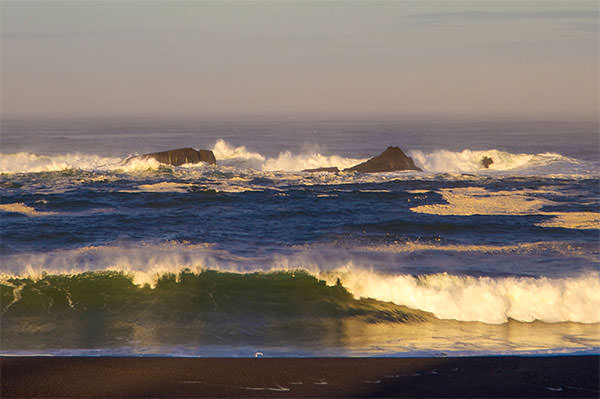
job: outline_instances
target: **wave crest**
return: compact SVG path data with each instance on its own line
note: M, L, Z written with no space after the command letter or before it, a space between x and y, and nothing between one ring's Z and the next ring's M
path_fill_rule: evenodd
M548 170L543 170L544 174L553 173L578 173L589 174L588 165L577 160L555 153L525 154L516 154L494 149L479 151L467 149L460 152L441 150L428 153L418 150L407 151L418 166L428 173L475 173L485 171L504 171L533 170L553 164L558 166ZM0 173L33 173L59 171L70 169L78 169L86 171L111 171L133 173L159 169L162 166L179 170L183 168L202 168L206 165L185 165L178 167L163 165L153 159L142 159L132 155L124 159L120 158L78 153L51 155L43 155L27 152L21 152L14 154L3 154L0 158ZM326 167L348 168L365 161L367 159L345 157L337 154L325 155L317 151L307 151L296 153L289 151L282 151L275 157L269 157L249 150L244 146L234 146L219 138L212 147L218 167L230 167L270 172L295 172L307 169ZM487 170L480 161L485 157L491 158L493 162Z
M46 275L37 280L23 279L11 279L0 284L4 315L16 315L37 316L89 312L142 316L146 314L153 317L174 318L206 317L233 314L280 317L335 318L361 316L388 321L423 321L426 316L423 312L411 311L400 306L364 299L356 299L339 283L331 286L304 271L285 271L243 274L206 270L199 273L184 270L176 274L164 274L159 276L154 287L135 285L129 276L119 272L90 272L73 275Z
M235 147L220 138L214 145L212 149L218 164L223 165L259 169L265 160L265 157L258 153L249 151L245 146L241 146Z
M476 172L486 169L481 162L484 157L492 158L493 163L489 165L489 170L502 171L514 170L541 166L556 162L563 161L570 163L578 163L576 159L569 158L556 153L524 154L516 154L495 149L485 150L474 150L466 149L460 152L455 152L447 150L440 150L428 153L418 150L408 152L417 165L426 171L433 172Z
M121 158L104 157L96 155L76 153L56 155L40 155L28 152L20 152L12 154L3 154L0 158L0 173L34 173L58 171L72 169L94 170L103 169L121 162Z
M319 153L294 154L289 151L286 151L279 154L277 158L267 159L262 167L263 170L268 171L300 171L306 169L310 169L326 167L337 167L340 169L348 168L364 161L364 159L359 159L347 158L336 155L327 156Z
M337 167L341 169L348 168L365 160L359 159L348 158L337 155L331 155L327 156L317 152L294 153L290 151L283 151L273 158L268 158L258 153L248 151L245 146L234 147L220 138L215 144L212 150L219 164L230 166L250 168L266 171L300 171L304 169L308 169L326 167Z
M531 277L479 277L450 275L445 273L421 276L401 275L384 275L371 271L352 268L346 271L338 270L338 276L348 290L358 297L369 297L433 313L437 318L464 321L479 321L491 324L501 324L511 319L524 322L531 322L537 320L550 323L561 322L600 323L600 273L591 273L583 276L563 278Z
M40 155L28 152L23 152L14 154L2 154L0 161L0 173L31 173L50 172L74 169L89 171L112 171L130 173L140 172L159 169L162 164L152 158L144 159L133 155L124 159L113 157L105 157L97 155L75 153L54 155ZM279 153L277 157L269 158L259 153L250 151L244 146L234 146L219 138L212 148L219 166L241 168L270 172L274 171L293 172L305 169L336 166L341 169L347 168L365 160L363 159L356 159L335 155L324 155L317 152L295 153L284 151ZM204 164L198 165L183 165L178 168L203 168ZM171 168L176 168L169 165L164 166Z
M387 274L374 271L367 266L356 265L349 261L336 265L322 264L309 257L248 258L243 258L215 248L211 245L170 243L169 244L128 247L91 247L37 255L16 255L4 257L5 274L0 281L8 281L12 279L43 279L46 274L63 275L75 275L87 272L113 271L131 276L133 284L155 287L163 276L177 274L185 270L198 273L208 270L232 273L243 281L243 276L257 273L294 272L301 270L319 280L327 281L330 286L336 286L338 280L354 297L389 302L415 310L429 312L441 319L452 319L462 321L478 321L491 324L500 324L512 319L524 322L538 320L551 323L560 322L600 323L600 273L596 271L573 277L484 277L462 276L441 273L416 276L408 274Z

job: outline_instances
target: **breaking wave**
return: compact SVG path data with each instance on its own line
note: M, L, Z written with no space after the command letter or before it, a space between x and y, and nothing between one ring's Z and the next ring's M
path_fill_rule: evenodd
M48 310L50 303L60 303L63 310L75 309L77 291L91 302L110 297L122 306L133 306L132 302L148 300L172 300L175 307L183 306L190 312L196 312L195 303L203 309L210 306L229 311L251 301L257 309L293 309L303 315L334 316L364 315L393 320L416 320L428 312L437 318L500 324L513 320L522 321L600 323L600 273L596 271L569 277L476 277L439 273L422 275L388 274L348 262L343 266L320 265L309 259L244 259L206 245L165 244L145 247L91 247L39 255L17 255L4 257L5 274L1 279L3 312ZM16 305L27 296L29 302L36 305ZM155 290L163 292L158 298Z
M345 273L340 270L341 280L351 293L359 297L370 297L430 312L440 319L452 319L462 321L479 321L492 324L502 324L511 319L524 322L532 322L536 320L551 323L561 322L600 323L600 273L592 273L577 277L560 278L504 277L479 277L450 275L445 273L418 276L406 275L384 275L371 271L351 269Z
M119 158L103 157L95 155L75 153L71 154L51 155L39 155L34 153L24 152L10 154L1 154L0 159L0 173L34 173L58 171L72 169L92 170L103 169L110 165L114 165L123 161Z
M479 151L466 149L460 152L441 150L429 153L418 150L407 151L416 164L426 172L435 173L470 173L482 171L510 171L534 169L552 164L558 165L558 172L564 169L569 174L574 168L579 171L580 161L554 153L530 154L515 154L494 149ZM32 173L49 172L76 169L87 171L119 171L129 173L157 169L164 165L152 159L138 159L134 154L126 158L110 157L79 153L52 155L43 155L27 152L0 155L0 173ZM249 150L244 146L236 147L220 139L212 147L219 166L258 170L268 172L278 171L285 172L296 172L308 169L327 167L337 167L341 170L351 167L366 160L366 158L352 158L339 155L325 155L315 151L296 153L284 151L271 158ZM487 170L480 161L485 157L491 158L493 162ZM207 165L187 165L182 167L203 168Z
M515 154L495 149L475 151L475 150L466 149L460 152L454 152L446 150L440 150L429 153L417 150L408 152L417 165L426 171L433 172L475 172L486 168L481 164L484 157L490 158L493 162L488 166L489 170L501 171L516 170L526 168L532 168L547 165L558 162L563 162L571 164L580 164L578 160L555 153L525 154Z
M286 271L244 274L207 270L196 273L185 270L176 274L165 274L158 276L153 287L135 285L131 277L119 272L109 271L80 273L75 275L46 275L38 279L10 279L1 283L2 311L5 315L45 316L49 314L82 313L97 312L109 314L139 315L146 313L152 316L171 318L189 318L237 314L258 317L271 316L276 317L333 318L365 316L375 320L395 321L399 322L424 320L427 316L424 312L412 311L404 307L372 300L354 298L340 283L331 286L304 271Z
M364 161L364 159L359 159L347 158L336 155L323 155L317 152L311 152L295 154L290 151L281 152L276 158L268 158L258 153L248 151L245 146L234 147L230 145L223 140L218 140L213 147L213 151L217 160L221 163L225 165L240 167L247 167L267 171L300 171L304 169L308 169L324 167L337 167L340 169L348 168Z

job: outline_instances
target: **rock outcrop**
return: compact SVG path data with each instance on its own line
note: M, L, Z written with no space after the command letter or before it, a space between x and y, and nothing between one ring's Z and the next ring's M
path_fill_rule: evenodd
M331 172L333 173L338 172L340 171L338 167L319 167L321 168L307 169L302 170L302 172Z
M489 168L489 165L493 164L494 162L492 158L485 156L480 161L483 167L485 168Z
M205 162L211 164L216 164L216 160L212 151L208 150L196 150L192 148L184 148L178 149L146 154L141 157L145 159L152 158L160 162L166 164L177 166L188 163L192 164L201 162Z
M343 170L346 171L353 171L369 173L378 172L383 172L407 170L412 170L421 171L421 169L416 166L411 158L405 155L399 147L390 146L381 154L362 163Z

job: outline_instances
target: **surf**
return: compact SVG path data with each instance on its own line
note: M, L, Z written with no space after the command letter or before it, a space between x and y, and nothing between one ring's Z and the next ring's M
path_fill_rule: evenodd
M575 166L582 164L579 160L556 153L512 153L496 149L480 150L465 149L462 151L452 151L441 149L428 153L418 150L408 151L416 164L425 170L431 172L462 172L467 173L481 171L487 169L491 171L505 171L518 170L535 167L543 167L558 163L570 164ZM486 158L492 161L487 167L481 161Z
M96 279L92 291L115 276L128 281L126 285L135 291L141 287L151 291L172 281L174 287L179 287L182 276L196 282L199 276L212 276L222 282L221 288L213 290L227 292L230 285L240 287L251 296L259 295L264 289L267 294L264 301L288 303L294 295L304 293L304 289L321 287L308 296L318 302L331 300L329 288L337 287L350 295L346 304L364 299L402 306L415 311L429 313L437 318L461 321L477 321L492 324L501 324L509 321L558 323L563 322L600 323L600 273L592 269L569 277L483 276L457 275L447 273L413 274L390 272L386 273L374 270L364 261L343 260L340 264L327 264L321 259L300 253L290 257L279 255L272 258L244 258L208 245L172 244L126 247L112 246L62 250L51 253L7 256L3 258L4 272L0 280L3 284L3 305L14 300L12 287L63 284ZM205 290L209 285L197 285L199 291ZM252 299L240 297L236 300L240 303ZM126 288L115 296L129 293ZM53 292L62 292L63 288L55 287ZM199 293L190 290L191 297Z
M496 149L452 151L443 149L429 152L409 148L407 152L414 160L416 165L428 173L464 173L513 172L552 167L552 173L566 173L588 171L593 167L582 161L556 153L522 154L512 153ZM164 165L153 159L142 159L137 152L124 157L105 156L93 154L73 153L46 155L29 152L3 153L0 158L0 173L7 174L54 172L68 170L133 173L164 168L175 170L194 168L203 169L206 165L185 165L178 167ZM298 152L289 150L281 151L276 157L268 157L258 152L251 151L245 146L235 146L219 138L211 148L217 160L217 168L224 167L269 172L298 172L308 169L337 167L341 170L351 167L367 160L367 158L348 157L340 154L324 154L317 150L309 150ZM486 166L481 161L486 158L494 161Z
M52 316L70 314L100 313L139 316L143 312L153 317L170 318L206 317L213 315L252 315L256 317L321 318L367 317L371 319L401 322L425 320L428 314L400 306L364 298L355 298L338 282L332 286L302 270L289 271L257 272L243 274L210 270L205 270L195 273L187 269L177 273L169 273L158 276L152 288L149 284L136 285L131 277L121 272L111 271L86 272L70 275L44 275L38 279L9 278L0 283L3 317L18 316Z

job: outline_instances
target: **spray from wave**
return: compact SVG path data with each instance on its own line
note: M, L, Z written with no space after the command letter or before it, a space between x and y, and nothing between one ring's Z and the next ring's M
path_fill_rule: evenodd
M75 153L73 154L49 155L40 155L33 153L22 152L11 154L3 154L0 158L0 173L34 173L58 171L71 169L94 170L106 168L119 163L123 160L119 158L104 157L96 155Z
M550 323L563 322L600 323L600 274L592 273L577 277L561 278L501 277L497 278L487 277L456 276L445 273L419 276L405 275L384 275L371 271L350 267L346 270L338 270L336 278L340 278L346 288L357 297L368 297L430 312L440 319L452 319L462 321L479 321L491 324L505 323L510 319L526 322L538 320Z
M416 164L426 172L437 173L470 173L484 171L510 171L537 168L554 164L570 167L576 167L582 163L577 160L554 153L530 154L515 154L494 149L478 151L466 149L460 152L441 150L429 153L418 150L407 151ZM0 173L33 173L59 171L70 169L78 169L88 171L111 171L131 173L157 169L161 167L175 168L175 167L163 165L153 159L141 159L133 155L124 159L120 158L78 153L53 155L44 155L23 152L12 154L2 154L0 161ZM338 155L324 155L317 151L308 151L297 153L284 151L271 158L249 150L244 146L236 147L221 139L216 141L212 148L219 166L247 169L269 172L277 171L286 172L293 172L322 167L337 167L342 170L353 166L366 160L361 158L351 158ZM485 156L493 160L488 169L481 162ZM203 168L207 165L186 165L182 167Z
M281 152L276 158L268 158L258 153L248 151L245 146L234 147L222 140L218 140L212 149L218 161L224 165L240 167L249 167L260 170L267 171L300 171L304 169L308 169L324 167L337 167L341 169L348 168L365 160L359 159L348 158L336 155L324 155L318 152L311 152L295 154L290 151Z
M433 172L475 172L487 169L482 163L484 157L491 159L493 162L488 166L489 170L502 171L515 170L543 166L558 162L562 162L578 164L577 160L554 153L528 154L515 154L495 149L475 151L475 150L466 149L460 152L454 152L446 150L440 150L429 153L417 150L410 151L409 153L417 165L426 171Z
M53 155L40 155L33 153L22 152L13 154L3 154L0 163L0 173L30 173L49 172L76 169L88 171L111 171L134 172L158 169L162 164L155 160L138 158L134 155L130 156L125 159L80 153ZM293 172L305 169L336 166L343 169L364 161L364 159L347 158L339 155L324 155L318 152L309 152L296 154L289 151L281 152L277 157L269 158L255 152L250 151L244 146L233 146L223 140L217 140L212 149L219 165L227 167L244 168L266 171L283 171ZM186 167L203 168L205 164L181 166Z
M212 150L218 163L230 166L244 167L258 169L265 162L265 157L258 153L249 151L245 146L241 146L235 147L220 139L213 146Z

